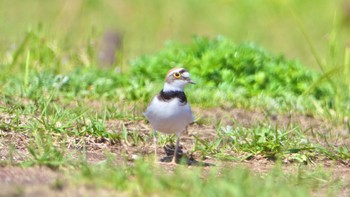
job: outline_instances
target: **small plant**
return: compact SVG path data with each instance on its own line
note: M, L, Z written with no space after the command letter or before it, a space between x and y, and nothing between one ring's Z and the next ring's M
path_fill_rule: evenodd
M30 158L27 160L21 163L22 166L31 166L36 165L45 166L49 167L53 169L57 169L61 167L66 164L67 164L67 156L64 150L64 147L56 141L54 141L53 137L50 135L38 130L38 131L34 132L34 139L27 148L32 158Z

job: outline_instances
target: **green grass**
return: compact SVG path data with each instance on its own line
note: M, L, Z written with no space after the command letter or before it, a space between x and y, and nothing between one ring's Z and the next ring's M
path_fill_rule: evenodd
M350 158L349 149L346 144L337 147L331 144L327 144L327 146L323 146L318 143L311 142L315 140L306 135L309 131L300 129L299 126L290 127L281 129L270 125L257 125L250 128L243 127L221 126L217 132L217 137L213 139L202 140L197 138L193 152L199 151L203 157L208 155L223 160L231 160L242 161L257 156L262 156L271 160L281 160L306 164L316 162L326 158L342 161L341 160ZM325 142L333 137L324 138Z
M349 116L349 106L346 101L350 98L350 91L345 74L347 73L347 60L339 67L335 67L324 73L311 70L298 61L287 59L281 55L275 55L262 48L252 44L235 44L228 39L221 36L211 39L196 36L191 44L184 44L171 42L161 51L153 55L145 56L132 60L127 65L128 69L121 72L110 69L97 69L95 58L97 51L80 51L69 54L61 54L59 48L52 50L51 46L54 42L39 30L29 32L18 49L8 54L2 64L3 72L0 78L3 82L0 88L4 95L19 95L33 99L39 99L44 95L49 95L54 99L58 97L70 100L76 98L103 99L117 101L139 101L146 102L161 88L163 75L170 68L176 66L183 66L190 70L197 85L188 88L188 96L196 106L258 108L273 112L315 114L320 114L324 117L328 116L338 122ZM205 91L201 88L196 87L205 87ZM88 58L84 60L79 57Z
M78 66L68 71L62 68L62 56L49 48L52 42L40 31L29 31L21 45L22 47L7 56L11 61L3 61L2 86L3 101L8 105L2 109L6 113L18 115L25 114L27 120L33 120L24 125L3 125L4 128L11 127L15 130L30 131L39 129L45 131L79 136L85 134L116 139L121 137L106 131L105 121L117 118L136 120L141 118L142 108L161 87L162 83L162 75L170 68L176 66L183 66L189 69L197 85L191 87L187 90L189 98L194 106L207 107L224 107L229 108L236 107L252 109L260 108L268 113L295 113L320 115L326 118L330 118L318 110L337 113L336 121L341 122L343 117L349 116L349 107L346 102L350 97L350 91L346 88L345 81L338 80L336 84L323 74L309 69L297 61L287 59L280 55L275 55L262 48L252 44L243 44L237 45L222 36L212 39L195 37L191 44L169 43L165 49L153 55L141 57L130 61L129 69L120 73L110 69L99 69L93 64L87 65L82 62L78 54L74 53L69 57L65 57L66 64ZM230 142L237 150L253 154L274 155L286 152L290 149L301 150L321 149L315 148L302 134L306 132L297 128L278 129L267 125L254 128L237 128L233 130L223 124L224 128L219 127L218 142L210 141L220 147L223 140L231 147ZM92 100L103 101L98 108L99 112L94 114L86 105ZM79 102L77 107L69 109L62 106L73 102ZM124 108L134 102L135 111L131 112ZM295 141L288 141L290 133L296 136ZM240 142L242 136L252 141L243 143ZM28 105L21 105L22 99L30 101ZM93 62L94 51L88 62ZM341 88L343 93L340 97L337 93ZM306 143L302 146L296 145L302 141ZM121 104L115 105L106 104L114 102ZM229 141L232 137L237 141ZM204 153L208 150L204 147Z
M220 36L211 40L199 37L195 38L191 44L186 45L173 43L168 44L167 48L152 56L146 56L131 62L131 71L141 82L144 78L161 83L161 78L157 77L165 73L169 67L180 66L186 67L190 70L193 77L200 87L205 87L206 92L192 86L191 92L196 96L192 99L197 103L212 106L238 106L247 108L251 107L255 108L259 105L263 106L265 109L274 108L281 110L286 110L302 108L301 111L308 111L314 100L327 104L333 102L334 89L328 81L315 83L321 76L321 74L308 69L298 61L287 60L282 56L274 55L259 47L253 44L244 44L236 45L227 39ZM138 73L143 73L144 75L138 77ZM256 100L263 102L257 105Z
M278 165L267 172L263 172L257 173L241 166L237 166L232 169L219 167L215 167L208 171L201 168L193 168L179 167L172 173L163 170L148 164L148 161L137 161L133 167L126 165L116 165L110 159L105 162L95 166L84 166L79 177L76 179L77 183L85 182L93 187L115 189L129 195L138 196L160 195L177 196L224 196L222 195L236 196L308 196L313 193L320 194L332 195L336 195L336 188L343 184L336 180L330 180L330 175L321 169L310 171L301 167L294 167L295 172L284 172Z

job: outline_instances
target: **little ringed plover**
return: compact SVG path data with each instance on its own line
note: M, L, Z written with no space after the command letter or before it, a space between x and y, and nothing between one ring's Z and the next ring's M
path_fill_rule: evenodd
M177 134L177 140L173 157L172 162L175 165L176 161L177 150L179 146L179 142L181 134L186 130L188 125L194 122L194 117L192 113L191 109L184 92L184 86L187 84L193 84L195 83L191 80L189 72L183 68L174 68L170 70L166 75L163 89L156 95L153 98L146 110L144 114L149 121L153 128L154 132L154 136L155 156L157 160L157 143L156 132L158 131L167 134Z

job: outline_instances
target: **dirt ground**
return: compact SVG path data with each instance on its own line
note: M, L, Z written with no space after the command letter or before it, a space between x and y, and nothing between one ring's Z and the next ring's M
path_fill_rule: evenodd
M104 190L82 186L72 186L64 184L64 173L58 170L52 170L46 167L36 167L22 168L15 165L6 165L10 163L17 163L29 156L27 147L33 137L26 134L5 129L0 131L0 196L91 196L109 196L116 195L114 191ZM227 110L215 108L216 109L193 109L199 121L204 123L191 125L187 133L185 133L181 139L181 143L184 148L185 154L192 147L194 140L194 136L204 139L209 139L215 136L215 130L216 120L221 120L221 124L226 125L249 127L253 125L269 122L280 127L287 127L292 124L300 125L304 130L316 130L324 133L331 132L336 134L338 140L331 143L338 144L350 144L349 132L345 126L335 126L321 119L309 116L297 115L267 115L263 112L255 111L249 111L241 109L233 109ZM142 146L135 146L131 143L115 143L103 138L90 136L83 137L67 137L66 149L70 151L74 154L81 152L84 143L86 146L86 157L88 162L93 163L101 162L106 159L105 153L109 152L120 158L122 154L127 156L130 161L138 157L148 156L153 154L153 150L151 139ZM274 167L274 162L261 157L255 157L251 159L240 162L220 162L210 157L202 158L198 155L194 154L193 156L197 161L209 164L206 168L213 166L233 166L242 165L247 167L254 171L263 173ZM149 125L143 120L137 121L110 120L105 123L108 131L112 132L119 131L123 126L130 131L138 131L142 135L148 136L150 129ZM332 172L334 178L350 183L350 161L340 162L328 160L318 161L317 165L323 165L326 170ZM295 164L287 163L282 168L287 171L291 170L290 166ZM346 196L350 192L348 188L343 188L341 195ZM159 149L161 157L165 157L166 153L160 146ZM0 116L1 121L9 121L10 117ZM174 167L167 165L159 165L170 170ZM127 195L119 192L118 196L125 196ZM313 164L309 164L311 168Z

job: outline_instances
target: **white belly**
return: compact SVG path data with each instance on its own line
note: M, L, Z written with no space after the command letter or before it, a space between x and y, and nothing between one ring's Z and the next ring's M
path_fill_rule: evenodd
M193 122L194 118L189 104L182 105L177 98L173 99L168 102L160 102L156 96L152 101L150 105L144 114L151 124L154 129L161 132L170 134L173 133L180 133L184 131L187 125Z

